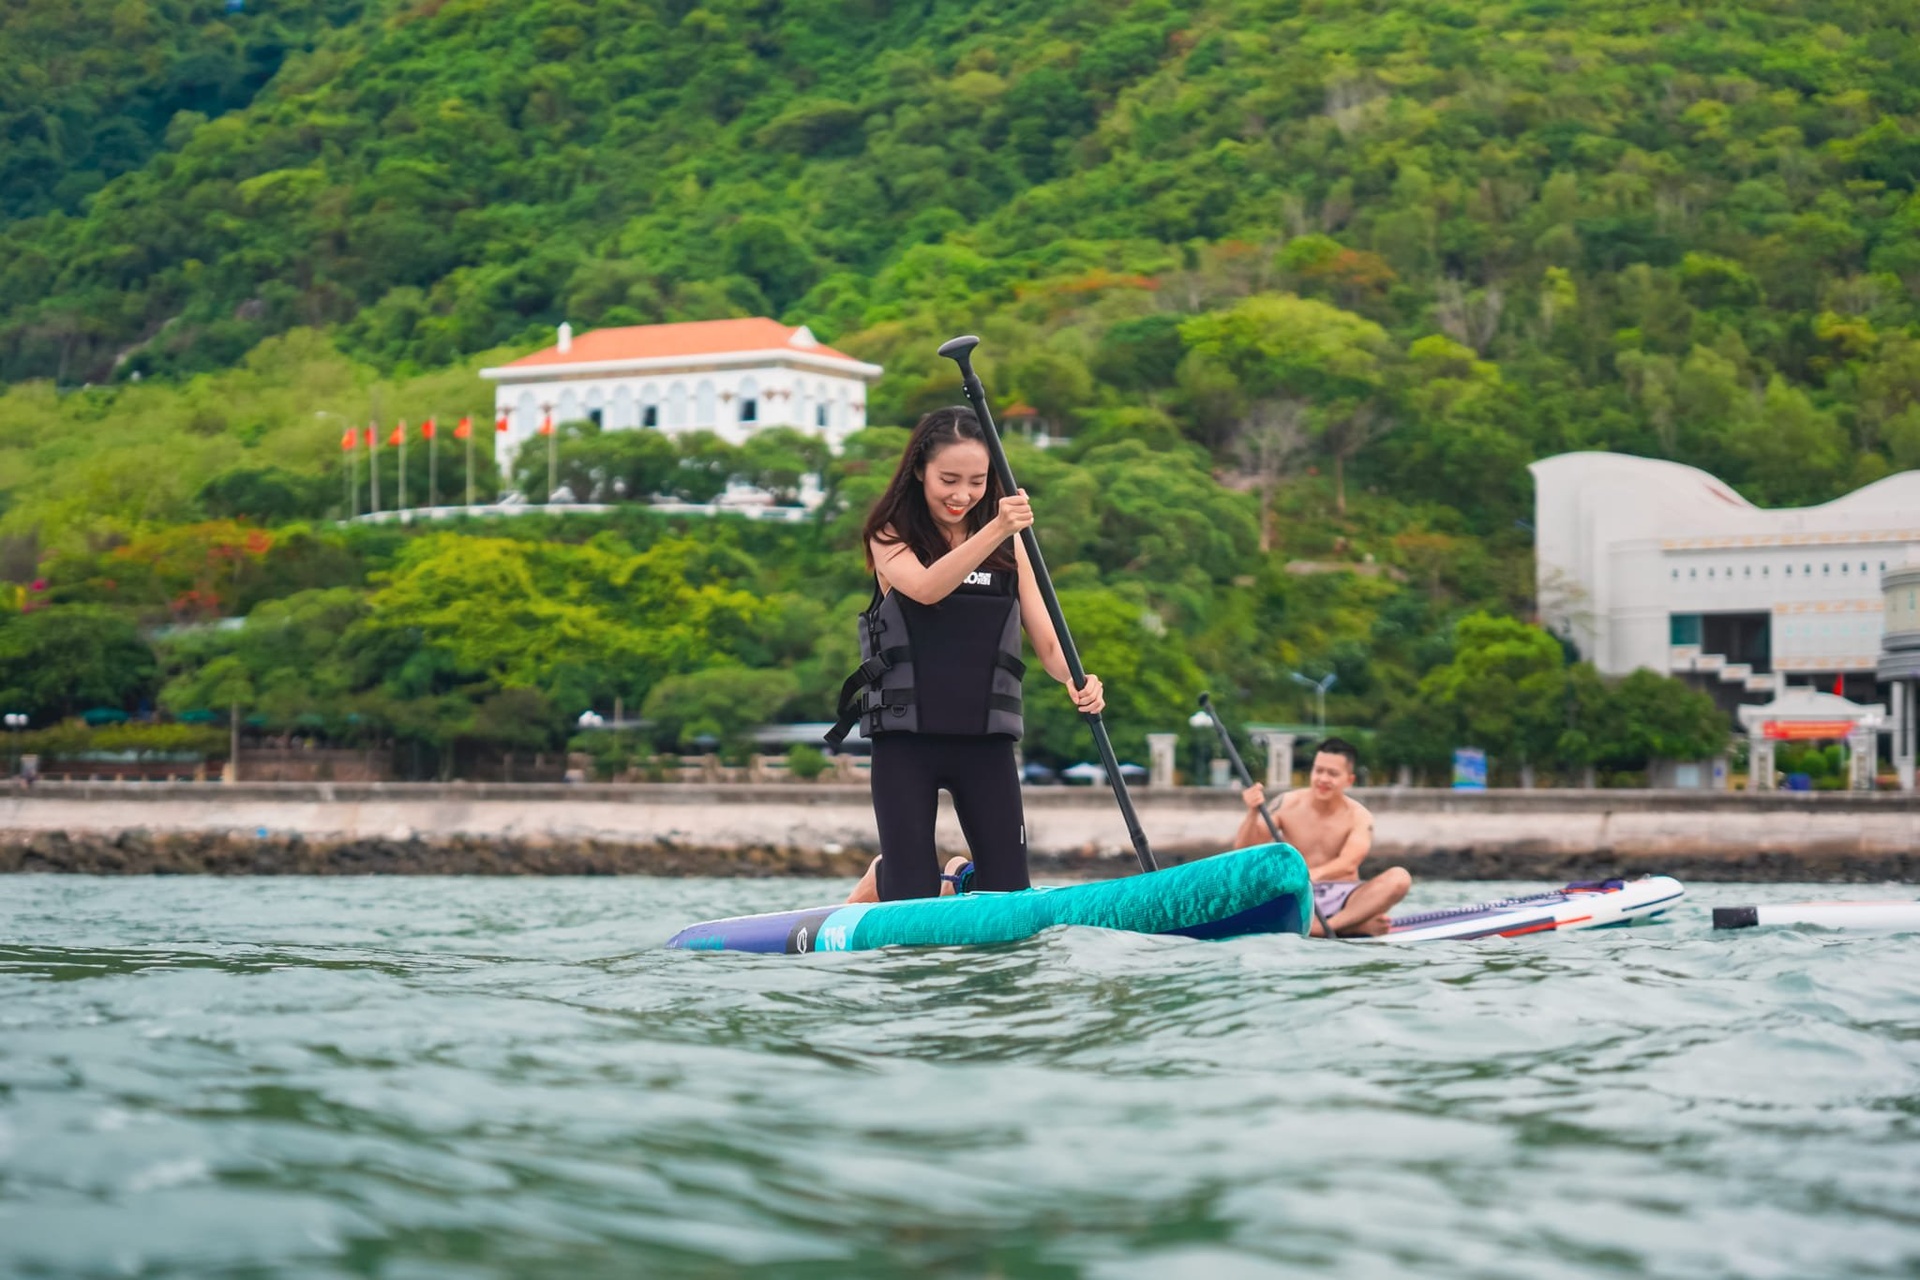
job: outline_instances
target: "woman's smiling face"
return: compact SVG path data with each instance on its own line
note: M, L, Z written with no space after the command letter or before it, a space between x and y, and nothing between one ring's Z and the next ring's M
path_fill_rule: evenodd
M986 447L978 440L962 440L947 445L934 452L920 472L926 503L935 520L951 536L964 529L968 514L986 494L990 463Z

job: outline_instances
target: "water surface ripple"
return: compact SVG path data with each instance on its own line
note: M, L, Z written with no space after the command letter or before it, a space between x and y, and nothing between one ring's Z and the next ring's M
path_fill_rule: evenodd
M810 905L844 886L798 882L620 879L10 879L0 882L0 1276L848 1276L925 1271L1016 1276L1855 1276L1920 1275L1920 936L1707 930L1712 903L1874 895L1857 887L1703 885L1673 922L1637 930L1392 948L1266 939L1210 944L1071 930L1002 949L780 958L666 954L661 941L695 918ZM1421 906L1489 897L1523 885L1422 885Z

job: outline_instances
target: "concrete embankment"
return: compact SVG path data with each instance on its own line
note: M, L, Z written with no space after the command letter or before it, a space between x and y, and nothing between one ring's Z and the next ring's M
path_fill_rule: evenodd
M168 784L66 783L0 793L0 870L127 874L469 874L854 875L876 850L872 814L865 785L826 785ZM1426 878L1559 880L1655 870L1700 880L1920 880L1920 796L1834 793L1714 794L1632 791L1381 791L1357 793L1376 813L1375 855L1368 869L1397 863ZM1133 867L1132 848L1106 790L1045 788L1026 792L1029 842L1037 872L1054 875L1123 875ZM1242 810L1233 792L1143 789L1135 794L1141 820L1164 864L1220 851ZM943 848L965 850L958 826L944 808L938 837Z

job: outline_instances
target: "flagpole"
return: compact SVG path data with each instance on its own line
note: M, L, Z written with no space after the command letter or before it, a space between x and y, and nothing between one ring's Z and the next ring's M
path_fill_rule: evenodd
M474 506L474 489L472 465L473 461L473 431L471 422L468 422L465 441L466 483L466 505L469 510Z
M380 509L378 449L379 445L379 431L376 423L367 427L366 438L369 447L370 469L370 514L378 514Z
M406 452L407 434L405 420L401 419L396 429L399 440L399 462L398 485L399 490L396 510L402 512L407 511L406 460Z
M491 451L492 461L497 473L499 464L498 456L500 435L509 433L509 417L507 413L501 411L495 421L495 428L494 443Z
M430 417L427 420L427 436L429 448L429 489L427 506L430 511L437 503L437 425L434 418Z

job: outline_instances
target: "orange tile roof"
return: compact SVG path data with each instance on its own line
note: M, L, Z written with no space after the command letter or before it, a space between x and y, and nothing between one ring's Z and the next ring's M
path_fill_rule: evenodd
M557 345L508 363L507 368L658 359L691 358L758 351L784 350L852 361L856 359L815 340L811 345L791 341L801 330L764 317L608 328L575 335L569 351L562 353Z

